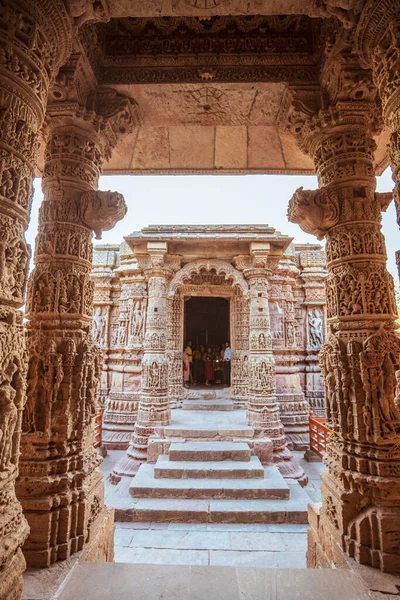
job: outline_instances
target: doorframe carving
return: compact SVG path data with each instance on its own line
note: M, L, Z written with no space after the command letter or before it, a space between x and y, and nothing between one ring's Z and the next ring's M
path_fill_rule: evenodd
M231 391L232 396L241 404L245 403L247 386L247 370L240 365L246 362L245 357L248 356L249 341L247 335L247 348L243 335L237 324L242 319L238 319L237 311L242 307L249 304L248 285L242 274L229 263L221 260L199 260L187 264L175 274L169 285L168 294L167 323L168 391L170 408L179 407L187 392L183 386L182 365L182 358L184 339L184 298L193 296L210 297L223 297L230 300L230 330L232 354ZM224 284L220 285L212 284L195 284L191 283L193 275L199 275L204 271L208 273L214 271L216 275L224 275ZM249 327L249 311L244 311L247 315L247 332Z

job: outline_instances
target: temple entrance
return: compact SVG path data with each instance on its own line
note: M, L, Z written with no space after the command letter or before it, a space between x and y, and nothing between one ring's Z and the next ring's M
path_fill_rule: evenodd
M185 300L185 323L184 328L186 341L191 340L194 345L215 346L221 346L230 339L229 304L229 300L224 298L216 297L190 297Z
M191 385L230 385L230 379L224 371L223 364L224 343L230 339L230 301L222 297L209 297L197 296L185 298L184 319L184 343L192 342L193 359L191 377ZM205 352L209 358L205 362L204 357Z

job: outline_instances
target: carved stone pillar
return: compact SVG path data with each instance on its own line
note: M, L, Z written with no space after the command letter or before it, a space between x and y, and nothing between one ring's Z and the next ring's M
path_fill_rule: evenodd
M396 390L396 373L400 366L400 341L394 330L396 311L392 278L387 271L384 239L381 232L381 211L387 207L391 195L375 193L373 128L374 114L373 106L367 101L340 102L306 122L299 134L300 145L314 160L320 186L318 191L297 190L289 204L289 220L300 224L304 231L326 238L326 247L328 274L326 291L329 335L320 356L321 365L326 391L328 425L330 432L325 459L328 470L323 474L321 514L313 520L309 543L309 554L320 557L318 564L338 564L343 551L360 563L377 567L386 572L400 573L400 551L397 533L400 529L400 446L400 407Z
M247 408L249 373L249 317L249 297L243 291L236 287L231 301L231 313L230 317L232 337L231 341L232 353L231 381L232 395L232 399L237 407Z
M134 476L141 464L146 461L149 437L154 433L156 427L168 425L171 417L168 399L168 365L166 349L167 345L167 305L168 283L172 271L164 266L164 257L167 251L166 243L159 242L155 243L148 242L148 255L144 255L142 264L148 285L148 301L144 347L144 353L142 363L142 381L137 420L131 442L126 454L123 458L114 468L111 478L113 483L117 483L123 475Z
M39 214L39 231L35 248L35 268L29 280L26 308L29 359L27 399L22 426L20 469L17 492L32 531L23 549L28 563L33 566L47 566L83 548L86 542L103 544L103 561L112 556L112 540L98 539L105 521L109 518L105 510L102 476L98 468L100 460L93 446L94 418L97 398L97 385L101 376L102 352L92 338L93 282L90 277L92 262L92 231L99 238L101 231L110 229L127 213L123 197L119 193L95 191L103 161L117 141L117 133L129 126L129 101L112 94L114 102L111 108L93 101L95 110L89 112L75 103L49 105L49 121L43 180L44 199ZM104 536L113 534L111 524Z
M106 449L127 450L136 421L140 394L141 367L147 307L147 287L145 279L126 243L122 243L120 253L120 265L116 272L120 282L117 308L120 312L115 317L116 330L115 341L108 351L110 365L111 385L103 418L103 441Z
M248 390L247 419L249 425L254 427L258 433L271 439L273 444L274 461L284 476L299 479L300 484L307 484L307 479L302 469L294 463L292 456L287 447L287 441L281 419L276 393L276 376L275 361L272 349L272 337L268 301L269 277L273 268L268 262L269 248L257 248L258 244L252 244L253 268L249 268L244 271L245 278L249 281L250 311L249 329Z
M103 245L105 246L96 246L93 256L93 266L91 276L94 283L94 292L92 328L92 333L94 340L103 350L103 365L101 381L99 392L99 396L104 402L110 393L111 382L111 373L109 369L109 355L111 343L111 321L114 302L116 277L115 272L118 266L118 260L119 246Z
M303 374L302 385L306 399L314 416L325 418L326 414L325 403L325 397L318 357L326 336L326 299L325 295L326 263L325 253L320 245L316 244L296 245L297 255L300 272L298 279L300 296L298 301L299 325L302 329L302 340L299 344L304 356L302 360L303 368Z
M168 370L168 395L170 408L174 408L179 407L184 396L184 391L182 377L182 355L183 333L184 299L178 289L167 301L167 348Z
M372 0L367 0L362 12L355 32L356 48L365 67L372 67L373 79L381 99L383 120L390 133L388 148L389 157L393 172L393 178L396 184L395 193L395 199L397 214L397 220L400 227L400 8L398 0L387 0L379 2ZM396 254L397 265L400 278L400 249Z
M295 264L294 247L290 246L274 271L270 279L273 295L278 289L280 293L274 299L278 301L283 313L283 345L279 350L274 348L274 353L276 365L276 390L282 424L290 447L299 450L305 450L309 445L309 406L306 401L301 387L299 371L299 364L298 324L295 311L295 293L296 279L299 271Z
M23 303L30 248L25 244L24 233L28 222L32 193L32 180L35 174L38 146L38 134L43 124L50 81L61 64L66 61L71 50L71 25L63 3L20 1L9 0L0 2L0 281L0 516L0 599L17 600L22 592L21 574L25 567L25 561L20 548L28 534L28 528L15 494L15 479L17 475L22 413L25 401L27 360L20 307Z
M272 343L268 303L268 277L270 273L262 268L246 269L244 275L249 282L250 292L250 322L249 333L250 341L249 364L249 393L247 411L248 424L260 429L268 425L271 430L267 434L276 439L276 445L284 445L285 439L283 427L280 421L279 412L276 396L275 362L272 350Z

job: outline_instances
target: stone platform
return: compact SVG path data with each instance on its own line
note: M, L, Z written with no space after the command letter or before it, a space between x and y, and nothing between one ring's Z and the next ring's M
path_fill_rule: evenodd
M144 600L215 600L284 600L371 600L371 597L351 572L323 569L319 570L291 569L236 568L232 567L192 566L112 564L84 564L76 567L71 573L65 585L55 598L59 600L93 600L124 600L130 598Z
M187 411L177 410L173 412L171 425L159 429L149 451L149 462L141 466L135 478L123 478L108 501L115 507L116 521L137 523L150 522L258 524L278 523L307 524L307 508L310 498L296 480L283 478L276 465L272 464L272 445L270 440L255 437L254 429L246 425L245 411L235 410L222 413L218 411ZM269 451L269 464L265 467L257 445Z
M264 523L190 522L166 521L117 521L115 537L115 561L138 564L164 564L228 566L240 566L286 568L305 568L308 524ZM111 451L104 460L101 468L106 478L106 500L109 505L132 508L133 499L129 494L129 489L132 479L124 476L117 486L111 484L107 479L115 464L124 454L120 451ZM320 501L320 475L324 468L321 463L308 464L303 457L303 453L294 452L296 461L305 469L309 482L302 490L307 494L309 502ZM225 412L222 418L230 418L230 423L225 425L234 429L240 427L239 418L243 420L237 410L234 415ZM185 420L192 416L190 412L174 411L173 416L184 428L181 417ZM299 489L298 483L286 482L290 489ZM209 418L212 413L203 413L201 418ZM202 468L202 462L195 462L195 468ZM240 468L246 467L249 463L240 462ZM170 500L161 500L165 505L170 506ZM201 427L201 421L196 426ZM242 506L247 501L241 501Z

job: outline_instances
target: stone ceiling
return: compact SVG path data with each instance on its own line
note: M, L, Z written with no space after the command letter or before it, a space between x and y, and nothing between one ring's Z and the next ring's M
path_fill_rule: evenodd
M288 84L314 89L318 87L320 63L327 41L336 21L324 18L312 0L155 0L151 2L109 0L110 21L106 23L86 24L81 29L81 44L102 84L134 99L138 107L140 125L118 145L104 170L105 174L190 173L276 173L313 174L313 162L298 149L293 136L281 126L279 115L286 98ZM387 165L386 148L387 134L384 130L377 140L377 174L381 173Z

